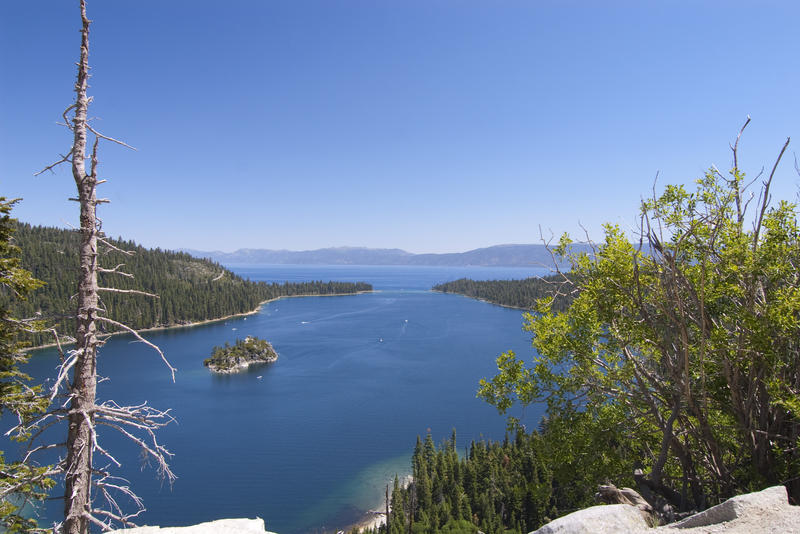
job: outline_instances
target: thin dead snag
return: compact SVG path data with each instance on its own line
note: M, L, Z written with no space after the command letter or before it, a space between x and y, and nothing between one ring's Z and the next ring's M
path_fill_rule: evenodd
M170 482L175 478L167 462L172 454L157 441L155 431L172 421L170 414L143 404L136 406L120 406L112 401L98 403L96 395L97 376L97 351L109 335L100 327L100 323L132 333L141 341L156 349L174 376L175 369L167 361L160 349L142 338L132 329L105 316L100 291L145 294L138 291L99 287L98 272L130 276L118 265L111 270L99 267L98 245L106 246L96 212L97 205L108 201L97 198L96 187L105 180L98 180L97 171L98 164L97 153L100 138L127 146L126 144L97 132L89 125L88 110L91 98L87 96L89 73L89 29L91 22L87 17L85 0L80 0L81 22L81 45L75 89L76 101L64 112L65 124L73 133L73 145L64 157L41 172L51 170L62 163L70 162L80 208L80 238L75 348L65 353L59 344L62 362L50 396L56 406L34 423L36 438L58 423L68 422L66 443L31 446L31 453L63 446L67 451L58 465L64 476L64 521L60 530L67 534L87 534L92 524L108 530L116 523L131 525L130 519L145 511L142 502L128 486L125 480L113 476L105 469L97 469L92 458L95 452L116 467L122 465L101 444L97 430L98 426L114 429L139 446L143 456L156 464L158 473ZM126 513L116 499L121 496L132 502L135 509L132 513ZM94 135L91 151L87 154L89 132ZM69 111L75 112L72 119L66 120ZM100 503L95 507L94 497L100 497Z

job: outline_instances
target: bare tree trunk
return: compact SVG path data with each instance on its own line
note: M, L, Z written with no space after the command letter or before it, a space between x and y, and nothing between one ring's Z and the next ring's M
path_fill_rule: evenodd
M81 241L79 255L80 266L78 288L76 348L78 352L74 369L74 379L71 389L72 398L70 403L65 480L65 515L64 532L68 534L88 534L92 467L92 426L96 396L96 376L97 328L95 317L98 307L96 192L97 179L95 171L97 141L94 146L91 172L87 173L85 164L87 144L87 114L89 102L87 95L89 72L88 60L89 46L89 21L86 15L85 0L80 0L82 24L81 50L75 89L76 93L73 123L74 139L72 159L72 172L77 188L80 207L80 223Z
M63 163L71 162L77 197L80 207L80 239L76 323L76 345L66 358L59 343L62 359L57 378L51 389L51 401L58 397L65 401L29 425L31 429L51 426L66 420L68 425L66 442L47 444L32 448L26 457L36 452L66 446L66 455L57 468L65 475L65 520L60 531L69 534L88 534L91 523L107 531L117 522L125 526L135 526L130 520L145 510L142 502L128 486L106 470L94 470L92 455L95 450L113 465L120 468L122 464L100 445L97 430L98 426L114 429L140 448L143 456L154 461L159 475L171 483L175 478L168 464L171 453L158 442L155 431L174 420L168 411L157 410L144 403L134 406L120 406L111 400L98 404L96 396L97 375L96 371L97 351L110 334L97 329L100 321L112 329L127 331L138 340L156 351L170 370L174 382L175 370L159 348L145 339L135 330L104 315L100 292L109 291L158 297L145 291L98 286L98 273L116 274L133 278L130 274L115 269L102 269L99 264L98 246L103 245L124 254L133 253L118 249L104 239L101 230L101 222L96 216L96 206L109 200L96 198L96 187L104 181L97 178L97 152L99 140L103 139L130 148L127 144L98 132L89 124L88 109L91 99L87 94L89 74L89 29L91 21L87 17L85 0L80 0L82 28L81 50L75 87L76 100L63 114L65 125L73 132L73 145L66 155L37 174L50 170ZM130 499L136 508L132 514L124 511L114 495L121 495ZM101 495L104 509L95 509L92 505L93 495ZM61 392L71 372L73 377L65 396ZM87 150L89 133L94 135L91 151ZM72 109L75 113L71 121L66 116Z

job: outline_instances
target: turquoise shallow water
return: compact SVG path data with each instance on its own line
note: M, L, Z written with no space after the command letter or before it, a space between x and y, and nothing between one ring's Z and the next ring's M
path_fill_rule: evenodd
M178 423L161 430L160 438L175 455L172 464L178 479L171 489L155 479L153 470L141 465L137 451L109 431L101 437L123 463L121 474L130 481L148 507L138 524L184 525L225 517L263 517L269 530L285 534L329 531L346 525L380 503L385 479L407 472L416 437L429 431L438 442L456 428L461 446L476 438L502 439L506 423L493 409L474 397L479 378L494 374L494 358L507 349L531 355L529 336L521 330L521 312L457 296L429 292L432 284L467 276L477 279L520 278L537 272L533 269L325 266L232 266L236 272L255 280L363 280L373 283L377 292L353 296L294 298L269 302L255 315L193 328L148 333L148 338L160 346L178 370L175 384L155 353L126 337L113 338L101 351L98 373L109 378L99 386L99 397L129 404L145 402L160 408L170 408ZM278 363L230 376L211 375L201 364L213 347L251 334L270 340L279 354ZM34 356L28 370L37 378L51 376L57 360L53 351L41 351ZM58 517L60 504L52 501L43 516ZM529 410L526 421L535 424L538 414Z

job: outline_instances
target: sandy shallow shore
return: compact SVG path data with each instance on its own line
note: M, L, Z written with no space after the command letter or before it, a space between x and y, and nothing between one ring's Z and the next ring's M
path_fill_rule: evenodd
M386 523L386 512L370 511L361 521L342 530L346 533L356 529L361 530L378 528Z
M359 521L344 528L340 532L348 533L354 530L374 529L386 524L386 506L387 508L386 498L384 497L379 508L368 511ZM413 476L409 474L400 477L400 484L404 489L408 487L413 480ZM388 512L391 513L391 507ZM391 493L389 496L391 500Z

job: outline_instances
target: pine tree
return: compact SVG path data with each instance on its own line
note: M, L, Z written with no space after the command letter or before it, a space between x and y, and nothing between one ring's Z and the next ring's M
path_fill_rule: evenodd
M18 368L28 360L27 354L23 350L25 345L19 341L20 333L37 328L37 323L12 317L9 309L17 301L24 300L31 291L41 286L41 282L36 279L27 271L20 267L20 249L12 242L16 222L9 216L15 201L0 197L0 415L16 417L20 424L14 433L14 440L25 441L29 438L31 429L25 429L25 423L46 409L49 400L42 396L40 387L29 385L30 378ZM26 457L23 461L7 462L0 450L0 526L8 532L21 532L36 527L35 521L22 517L19 513L20 505L26 501L43 499L54 483L49 477L52 473L51 467L37 467Z

